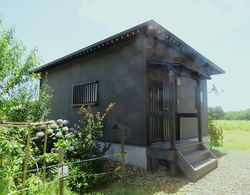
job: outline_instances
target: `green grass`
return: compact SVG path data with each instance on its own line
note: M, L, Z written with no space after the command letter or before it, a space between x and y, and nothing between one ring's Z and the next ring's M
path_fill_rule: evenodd
M250 150L250 131L236 130L224 130L224 143L222 147L223 150Z
M242 120L214 120L214 124L220 128L227 130L235 130L250 131L250 121Z
M238 120L215 120L214 122L218 127L223 129L224 141L224 143L222 147L219 147L223 150L250 150L250 121Z

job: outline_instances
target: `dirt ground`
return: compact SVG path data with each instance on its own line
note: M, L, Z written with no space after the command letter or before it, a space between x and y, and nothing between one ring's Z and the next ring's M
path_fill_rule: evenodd
M121 185L121 183L115 183L104 190L104 195L107 192L112 192L109 194L120 194L122 190L124 193L123 194L144 194L142 195L151 194L193 194L210 195L237 194L241 195L248 194L250 195L250 151L231 151L226 154L218 159L218 168L212 171L196 182L197 183L190 182L181 174L177 177L171 177L164 171L159 171L152 173L146 171L132 166L127 166L127 185Z

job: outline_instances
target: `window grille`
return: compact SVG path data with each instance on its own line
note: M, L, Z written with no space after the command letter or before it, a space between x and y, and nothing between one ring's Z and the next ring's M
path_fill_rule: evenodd
M90 105L96 105L98 101L98 81L93 81L89 82L80 84L73 85L73 106Z

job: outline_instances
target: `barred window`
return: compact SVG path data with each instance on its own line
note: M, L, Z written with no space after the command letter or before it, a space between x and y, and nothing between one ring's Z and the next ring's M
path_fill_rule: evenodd
M96 105L98 100L98 81L92 81L90 82L89 82L78 84L73 85L73 106L88 105Z

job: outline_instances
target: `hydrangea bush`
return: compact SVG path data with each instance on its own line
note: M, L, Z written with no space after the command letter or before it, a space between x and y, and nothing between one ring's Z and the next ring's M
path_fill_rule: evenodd
M94 173L100 173L105 172L102 160L98 160L81 163L84 160L103 156L110 146L108 145L101 146L98 141L103 135L103 130L106 116L114 106L113 102L107 108L103 114L94 111L93 107L82 107L79 109L80 119L77 124L72 124L67 120L60 119L56 120L51 120L48 125L44 125L33 127L31 137L32 139L28 166L28 170L32 169L41 168L45 158L46 162L46 166L58 164L58 149L63 147L64 153L64 159L69 167L69 174L68 185L71 190L81 194L88 191L97 185L102 183L107 180L107 176L85 176ZM15 190L20 189L22 182L22 174L17 176L15 174L23 171L23 160L27 139L27 129L21 128L6 128L1 136L0 149L4 154L4 164L0 172L1 179L0 186L0 191L8 193ZM58 173L57 172L56 167L51 169L46 169L46 181L52 181ZM29 179L33 175L28 173L27 188L34 186L34 181ZM43 155L44 143L46 130L47 132L47 142L46 155Z

